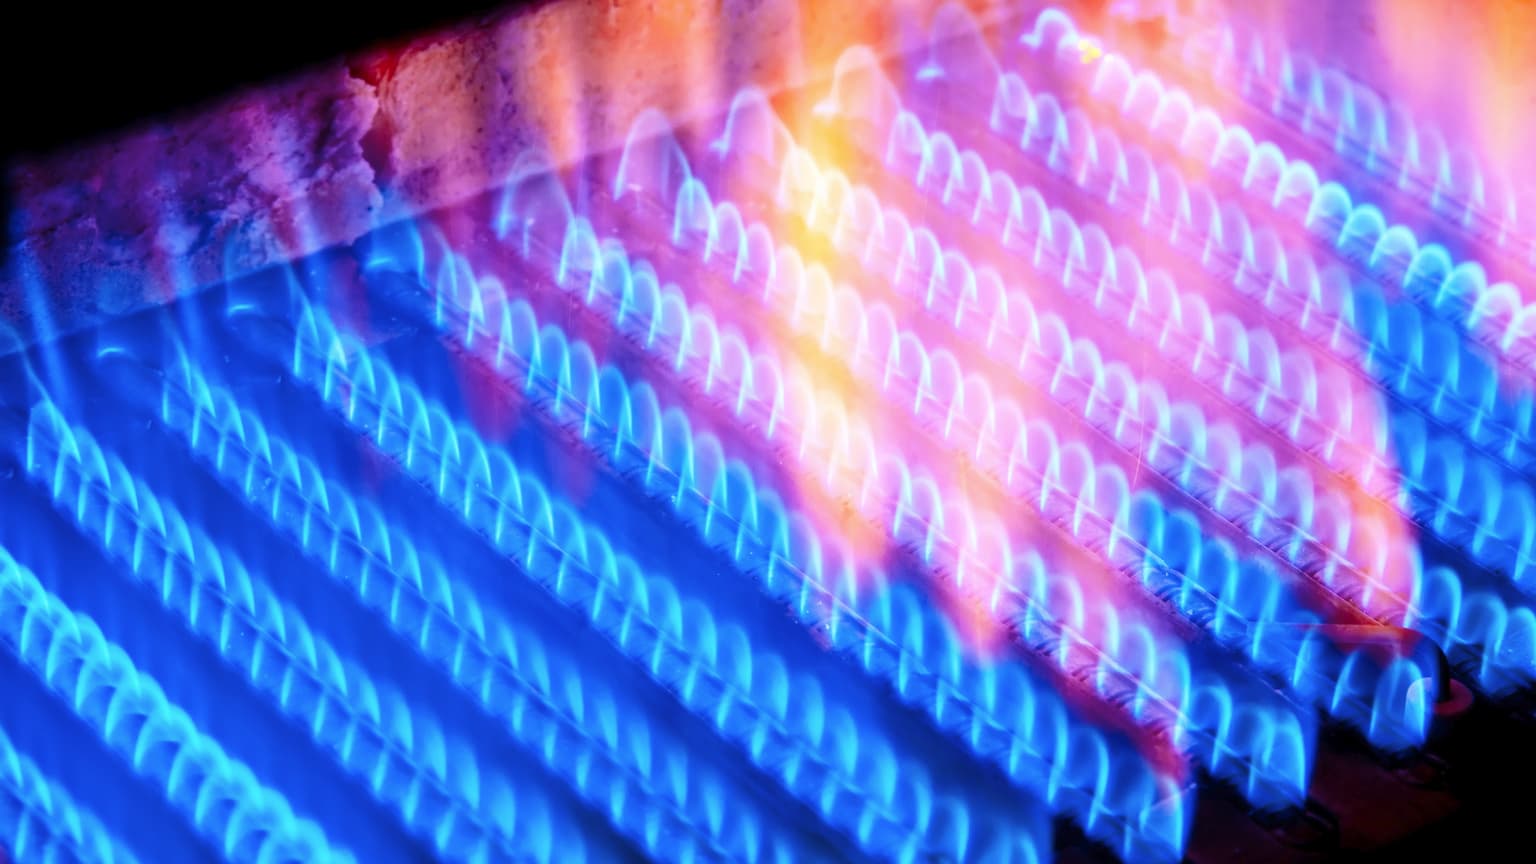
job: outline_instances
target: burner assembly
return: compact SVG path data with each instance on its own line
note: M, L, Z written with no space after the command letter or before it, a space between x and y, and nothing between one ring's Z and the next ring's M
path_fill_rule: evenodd
M27 861L699 861L1274 862L1433 857L1474 849L1517 860L1536 691L1535 205L1467 141L1392 97L1395 80L1289 43L1272 23L1195 4L898 4L894 7L628 8L566 1L510 11L204 108L204 113L16 165L0 402L0 850ZM604 56L576 51L603 14L630 31Z

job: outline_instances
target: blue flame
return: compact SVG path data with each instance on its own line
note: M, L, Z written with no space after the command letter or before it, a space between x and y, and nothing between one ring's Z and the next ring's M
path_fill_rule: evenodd
M37 479L49 479L55 504L75 517L79 526L105 547L171 609L184 615L187 628L214 644L224 661L240 670L299 726L316 735L316 743L399 814L405 825L445 855L457 857L479 847L498 848L502 854L520 854L512 824L495 824L496 814L477 812L472 801L496 797L505 780L493 773L482 778L488 787L459 790L446 768L427 749L444 737L431 713L409 705L387 683L376 681L351 659L342 656L292 606L279 600L266 581L249 573L241 561L184 518L81 429L72 428L52 402L40 402L33 410L29 425L27 470ZM445 798L445 812L422 812L412 804L412 795L433 794ZM235 450L219 441L213 445L219 463L234 462ZM208 447L217 418L210 418L195 446ZM474 762L456 741L449 743L456 763ZM272 443L249 418L245 427L267 448ZM279 479L279 484L316 473L294 471ZM379 534L370 548L388 547L388 534ZM203 385L199 392L210 402L221 395ZM273 486L275 514L284 492ZM360 745L364 741L378 740L379 751Z
M1160 77L1107 48L1057 8L1003 26L1001 45L960 4L948 3L905 64L856 48L839 59L829 93L791 133L764 92L742 91L726 113L677 132L658 110L642 114L621 151L570 172L532 151L518 157L504 189L139 318L100 329L84 372L33 296L41 346L25 354L0 399L25 476L72 528L174 619L246 683L234 697L287 720L423 847L450 858L601 856L611 843L657 859L806 860L828 857L1047 860L1051 815L1067 816L1126 859L1175 860L1185 854L1197 767L1265 812L1305 807L1320 711L1388 752L1421 747L1444 695L1443 665L1498 698L1536 678L1536 397L1531 390L1536 308L1500 276L1536 252L1513 195L1442 138L1344 75L1224 28L1180 43L1190 69ZM207 843L234 860L308 859L354 839L338 824L329 837L212 741L140 671L93 624L0 553L0 640ZM132 855L14 749L0 732L0 836L23 854L124 860ZM1288 152L1195 100L1203 76L1295 129ZM321 579L316 595L275 595L288 562ZM857 154L844 173L821 166L801 135ZM257 525L194 511L192 489L244 510ZM997 624L996 657L975 650L974 621ZM1373 176L1327 177L1330 149ZM406 668L364 670L361 640ZM466 732L494 727L498 734L472 752ZM424 693L472 710L419 708ZM960 761L932 758L936 732ZM200 469L179 485L182 455Z
M899 501L911 504L898 504L891 532L898 540L907 539L919 549L919 556L925 560L931 559L934 553L933 542L940 532L938 528L946 518L938 507L942 497L933 485L932 478L923 475L915 486L909 476L905 465L898 461L890 465L890 469L899 473L902 478L898 487L904 490L913 489L919 491L928 490L930 494L918 496L918 500L911 500L912 492L904 492ZM1265 790L1259 797L1266 802L1293 800L1305 784L1304 771L1285 777L1276 787ZM913 357L922 369L928 369L930 362L921 345L909 333L908 340L913 346ZM1292 728L1297 736L1297 751L1304 754L1310 751L1304 741L1306 734L1301 724L1292 723ZM1084 648L1088 643L1080 637L1062 635L1063 645L1071 645ZM1100 686L1109 686L1105 674L1110 667L1100 664L1094 678ZM693 321L710 321L707 311L698 308L686 318ZM794 301L795 289L789 288L781 297L786 301L783 305L793 307L797 305ZM753 368L771 368L778 365L776 361L766 360L762 364L754 363ZM921 410L922 396L926 388L919 386L916 391L918 401L915 405L916 410ZM643 344L649 348L656 347L649 330ZM717 336L722 330L712 325L705 330L712 336ZM573 222L573 231L588 230L582 222ZM1244 770L1257 773L1262 770L1256 765L1245 765ZM909 534L903 530L902 525L910 524L916 529L915 533ZM1165 708L1182 714L1184 709L1165 703ZM1246 783L1253 789L1264 785L1250 778ZM706 348L697 348L700 355L711 355L716 352ZM698 345L692 340L681 337L680 342L684 345ZM685 461L684 468L679 473L680 478L686 483L687 472ZM1214 745L1218 751L1229 745L1218 740ZM655 136L644 139L646 146L654 145ZM1036 619L1037 624L1042 621L1054 621L1049 612L1044 619ZM793 257L793 251L780 249L780 257L787 253ZM680 457L686 460L689 450L685 447ZM847 344L855 340L850 338L842 340L839 344ZM805 439L801 439L801 452L804 453ZM926 380L927 372L919 372L920 377ZM1119 681L1119 672L1109 677ZM790 273L802 272L797 268L791 268ZM1132 692L1138 692L1140 688L1133 685ZM663 436L663 442L670 440L670 436ZM622 309L627 305L621 301L619 305ZM627 188L634 189L632 181ZM954 358L948 358L952 366ZM955 412L951 410L948 415L953 416ZM1120 486L1125 486L1122 477ZM886 378L890 380L889 369ZM1227 767L1224 761L1220 767ZM498 352L498 357L506 356ZM1193 725L1185 721L1184 725ZM1080 506L1078 512L1083 513Z
M933 849L935 826L911 823L915 814L894 809L902 802L927 794L922 768L908 758L899 760L867 718L856 723L851 713L834 701L821 712L807 711L804 701L791 713L784 695L792 691L799 697L825 686L810 676L753 676L753 665L784 666L773 653L751 647L739 625L718 619L696 601L683 599L669 579L641 571L628 557L616 556L609 540L568 504L552 499L537 480L431 401L415 386L339 332L321 311L306 303L300 315L294 371L440 499L565 603L571 604L687 707L715 725L722 735L739 743L766 774L874 853L895 842L910 852ZM589 408L599 380L590 353L569 350L558 330L546 327L524 345L544 368L517 381L542 390L554 415L595 435L613 427ZM653 429L648 442L681 446L675 457L684 471L651 474L652 488L680 507L693 495L693 445L683 414L668 412ZM824 737L828 724L861 732L836 738ZM872 777L900 778L878 797ZM990 830L990 820L981 820L976 830ZM722 641L711 635L725 631L732 637ZM685 424L668 433L668 422ZM503 345L496 356L511 357Z
M867 613L849 608L847 591L854 583L851 563L821 563L823 545L802 517L787 513L772 494L761 490L746 467L711 456L700 471L699 454L720 454L720 444L710 436L695 439L686 416L673 407L661 411L654 390L643 384L631 385L613 367L593 368L592 353L579 343L571 346L557 328L539 326L525 301L495 303L502 310L500 323L468 316L469 324L443 321L449 333L465 333L464 326L483 326L482 343L500 373L531 396L561 425L582 435L598 454L612 459L616 469L635 478L708 537L725 535L732 556L810 621L824 614L821 597L834 601L839 632L857 638L858 631L843 622L867 622ZM415 390L382 371L384 362L360 350L308 303L298 313L292 371L342 408L363 403L365 392L409 394ZM382 445L391 439L403 465L428 483L443 470L430 459L432 454L454 453L454 462L483 449L473 432L426 419L444 416L418 395L404 396L404 416L359 429ZM1131 797L1136 815L1098 829L1119 848L1153 850L1161 858L1181 843L1189 815L1164 782L1148 780L1137 785L1143 792ZM1095 791L1047 786L1051 806L1101 808L1107 787ZM904 698L920 699L948 729L957 722L1001 724L978 709L970 721L955 717L950 696L936 703L930 686L926 697L899 691ZM703 497L703 490L715 488L713 478L733 476L752 493L722 500ZM1009 773L1029 788L1041 789L1030 764L1012 758ZM1059 748L1030 744L1027 751L1054 761ZM340 388L340 365L320 358L336 358L357 367ZM871 672L880 667L867 642L858 655ZM649 342L655 328L643 319L634 334ZM832 583L848 587L829 590L818 573L842 573ZM1122 756L1115 759L1116 773L1138 770ZM754 506L751 515L723 510L723 506ZM917 656L906 661L907 668L925 668L930 664ZM427 435L445 434L444 444L428 444ZM948 637L950 657L958 658L955 636ZM964 679L950 661L952 685ZM391 423L410 429L409 433L391 433ZM659 316L666 304L645 304ZM920 615L937 620L935 611L924 608ZM754 523L767 526L755 537L751 529ZM572 381L585 382L582 390L571 390ZM697 340L682 340L685 345L701 346ZM1037 684L1044 700L1050 690ZM618 433L627 426L632 437ZM1115 784L1113 775L1100 782Z
M53 861L58 860L79 861L88 864L136 864L140 859L91 812L80 805L58 781L44 773L26 754L18 750L4 730L0 728L0 787L4 797L0 801L0 844L19 860Z
M1192 403L1175 403L1170 413L1166 408L1159 416L1187 419L1182 435L1166 426L1151 431L1153 452L1148 462L1159 465L1159 453L1182 452L1182 461L1171 462L1170 476L1197 497L1201 497L1199 485L1189 472L1192 465L1201 464L1204 471L1214 471L1220 480L1216 487L1215 507L1252 532L1262 543L1283 548L1293 543L1289 538L1310 537L1313 509L1308 505L1289 517L1303 519L1299 526L1286 521L1285 514L1275 514L1274 509L1283 492L1277 480L1289 481L1284 493L1287 499L1310 505L1315 494L1312 490L1313 479L1305 469L1293 468L1278 477L1274 454L1263 446L1230 448L1231 464L1216 463L1207 467L1197 459L1204 455L1206 422L1200 409ZM1268 577L1254 580L1242 589L1230 580L1224 583L1218 580L1208 591L1197 591L1200 601L1186 611L1199 618L1212 599L1216 602L1214 620L1218 636L1227 636L1242 644L1242 633L1232 631L1230 627L1234 620L1246 623L1242 617L1231 615L1231 604L1254 600L1250 607L1271 615L1293 616L1296 611L1291 600L1280 601L1283 579L1266 567L1260 568ZM943 320L958 320L964 317L963 303L968 298L976 298L975 285L985 284L998 293L998 299L978 301L985 308L1007 308L1001 298L1002 284L996 276L978 279L965 257L956 253L934 251L933 260L943 260L947 272L937 271L927 288L917 287L924 305ZM1064 380L1079 378L1083 380L1082 388L1088 395L1083 406L1091 423L1094 397L1105 390L1105 380L1112 376L1119 381L1128 399L1138 398L1141 387L1124 366L1113 367L1106 373L1092 342L1074 342L1069 335L1061 335L1058 341L1066 347L1053 373L1047 373L1049 395L1070 399L1061 392ZM970 400L973 412L980 409L980 416L991 417L997 408L1007 408L1006 403L995 404L986 387L976 390L963 390L947 397L941 392L937 395L942 403L946 398L951 402L942 436L949 438L954 417L964 411L965 397L974 392ZM915 337L897 337L897 349L910 343L915 375L923 382L927 381L933 361L943 361L954 367L954 357L940 350L930 358ZM1391 733L1384 732L1377 741L1384 746L1398 747L1416 743L1423 729L1422 706L1414 706L1414 716L1403 718L1406 725ZM1048 427L1040 426L1039 433L1049 444L1035 459L1039 465L1060 465L1062 452L1073 453L1070 448L1063 450ZM952 314L945 308L935 308L934 300L941 293L952 293L935 288L935 284L953 285L956 281L969 288L962 288L956 301L961 308ZM1375 708L1366 707L1353 711L1362 725L1377 729L1387 727ZM1100 476L1099 484L1108 483L1111 489L1126 487L1125 476L1112 466L1105 466L1108 470ZM1099 510L1109 513L1112 524L1124 524L1127 503L1117 507L1111 503L1100 504ZM1284 679L1294 678L1299 674L1297 665L1302 657L1298 653L1278 671ZM1066 332L1064 320L1053 314L1044 325L1048 332ZM859 344L852 331L863 328L853 328L830 342L838 345ZM1267 524L1291 525L1289 537L1264 530ZM1029 314L1033 314L1026 294L1010 295ZM1271 656L1257 645L1247 646L1250 657ZM1162 507L1154 493L1143 493L1155 511ZM1266 337L1256 344L1270 348L1268 356L1274 356L1274 340ZM1170 572L1160 565L1143 567L1144 577L1159 571ZM1270 634L1277 639L1283 638L1283 634L1261 627L1253 632ZM1243 503L1240 510L1230 510L1225 500L1236 502L1240 497ZM892 371L888 360L883 379L889 389ZM1144 436L1134 430L1123 440L1142 441ZM1178 596L1187 603L1195 599L1187 590L1178 592ZM915 233L926 235L929 248L938 248L930 233L920 231ZM796 306L794 290L790 288L785 305ZM1078 501L1091 500L1096 496L1085 491L1078 493ZM1323 698L1330 688L1313 687L1317 698ZM1250 353L1247 342L1238 341L1245 360ZM1016 475L1010 462L1009 481L1010 490ZM890 282L901 290L904 284L899 276ZM910 238L900 245L907 250L915 247ZM997 412L1004 415L1020 413L1016 408ZM1219 427L1218 431L1235 434L1230 427ZM1035 481L1044 494L1050 487ZM958 373L950 373L946 380L958 380ZM1180 567L1171 571L1175 578L1180 578ZM1399 601L1405 608L1410 600L1404 596ZM1076 534L1082 523L1074 521L1073 530ZM920 385L917 389L919 397L928 387ZM1191 436L1195 442L1194 453L1189 451ZM852 321L862 318L861 310L852 316ZM1158 393L1164 392L1162 386L1152 383ZM1257 488L1257 500L1247 490ZM1004 347L1004 360L1013 355ZM1278 377L1271 362L1271 378ZM1291 491L1296 484L1301 484L1300 491ZM1021 441L1033 436L1026 431ZM1149 563L1156 559L1156 555L1148 555ZM1163 441L1169 441L1169 447L1160 447ZM1117 500L1112 492L1108 502ZM1325 676L1320 676L1317 681L1330 680ZM1120 500L1126 500L1126 493L1121 493ZM1096 475L1090 466L1089 477ZM1181 450L1179 441L1186 442ZM877 367L875 377L880 377Z
M691 445L692 436L687 433L687 423L678 415L668 415L678 417L678 424L672 434L667 434L663 425L660 437L663 447L663 452L657 462L674 466L674 473L681 488L690 484L690 466L693 449ZM925 476L916 487L918 490L927 489L933 490L931 494L919 498L927 502L926 506L914 500L917 507L912 513L912 524L919 527L914 539L924 558L932 557L933 549L932 543L936 533L933 529L921 527L939 525L944 518L941 512L935 509L942 499L932 485L932 479ZM902 529L904 508L899 505L893 525L893 534L899 539L905 535ZM1301 776L1297 776L1286 781L1285 788L1292 790L1289 794L1293 794L1304 782ZM702 321L709 320L706 312L695 311L682 320ZM674 440L680 442L680 450L668 458L667 445ZM676 505L679 500L679 491L667 491L668 498ZM541 360L545 363L549 362L550 356L546 353L537 358L530 358L530 362ZM684 338L679 341L685 345L699 345L695 340ZM719 334L719 330L711 326L705 331L712 335ZM648 331L645 341L649 347L655 344L649 337L652 331ZM698 348L698 353L702 355L712 353L705 348ZM901 488L908 488L912 483L908 480L904 480ZM905 467L897 463L896 469L905 472ZM1077 644L1084 644L1079 637L1073 641ZM543 345L548 346L554 344L546 340ZM1106 667L1100 666L1101 677ZM504 352L498 352L498 357L506 356ZM654 462L650 470L654 473Z
M385 618L397 636L428 656L493 719L507 718L502 699L515 699L509 731L625 831L656 854L681 855L685 836L697 836L694 851L772 859L781 853L794 856L792 837L776 838L764 852L738 846L741 838L761 834L764 815L738 804L728 823L712 825L699 808L710 800L686 790L730 785L690 756L683 742L643 722L644 710L625 703L590 671L557 656L526 626L511 622L450 576L449 570L364 499L357 498L325 478L319 466L264 430L260 421L222 389L210 386L193 365L180 361L169 376L162 411L167 426L186 435L195 452L334 573L338 553L360 568L355 587L361 601ZM578 523L568 505L552 501L536 480L511 464L503 453L458 438L452 420L388 371L369 366L363 387L384 401L352 391L346 410L350 421L370 424L381 441L399 442L405 461L454 510L559 599L587 617L655 677L663 657L651 649L659 640L702 625L698 616L684 623L675 604L659 603L652 592L665 590L615 553L603 535ZM570 747L580 740L589 755L576 774L568 755L545 752L553 734ZM594 704L627 719L611 728L582 721L582 705ZM669 787L648 763L654 757L676 767ZM463 647L443 657L427 641L429 635ZM349 363L345 371L328 365L325 379L336 384L358 367ZM660 820L677 824L678 830L661 836L648 827ZM286 499L304 508L279 516L278 501ZM330 534L306 541L308 527L321 526ZM243 476L227 454L250 460ZM497 680L497 696L485 688L486 675ZM421 419L404 422L408 409Z
M318 824L294 814L284 796L261 784L246 764L228 758L218 743L197 729L182 709L167 701L157 681L141 673L120 647L107 641L93 620L73 612L5 551L0 550L0 638L7 650L80 718L145 781L154 785L212 847L229 860L256 862L291 859L352 861L351 852L333 847Z

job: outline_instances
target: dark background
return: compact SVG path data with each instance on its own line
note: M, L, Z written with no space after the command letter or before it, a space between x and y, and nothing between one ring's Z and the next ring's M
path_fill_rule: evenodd
M18 160L62 150L153 119L195 110L243 87L280 79L326 61L361 59L399 45L424 32L535 3L540 0L439 0L407 4L279 0L176 5L117 2L96 7L55 0L24 0L20 9L0 13L0 178L0 272L8 261L13 192L8 169Z
M147 118L196 107L240 87L281 77L310 65L395 44L421 32L504 9L529 4L529 0L446 0L409 4L274 0L205 3L183 8L127 2L88 8L71 3L30 0L20 12L6 12L0 20L0 50L7 75L0 94L0 155L7 163L20 154L48 152L81 140L100 136Z

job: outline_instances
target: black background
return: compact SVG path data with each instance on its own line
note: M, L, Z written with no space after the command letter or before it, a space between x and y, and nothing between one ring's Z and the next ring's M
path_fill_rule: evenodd
M152 5L120 0L98 6L47 0L25 0L0 13L0 184L0 264L2 272L9 259L13 191L8 170L17 160L67 149L152 119L194 110L243 87L279 79L324 62L360 60L424 32L534 4L541 0L441 0L412 4L271 0Z
M415 4L298 2L291 0L253 0L249 2L212 2L186 7L120 2L98 8L39 0L28 0L21 11L0 13L0 48L6 73L0 105L0 146L7 161L20 154L48 152L78 141L104 135L138 121L196 107L240 87L278 78L320 62L348 57L401 42L413 34L528 3L443 0Z

